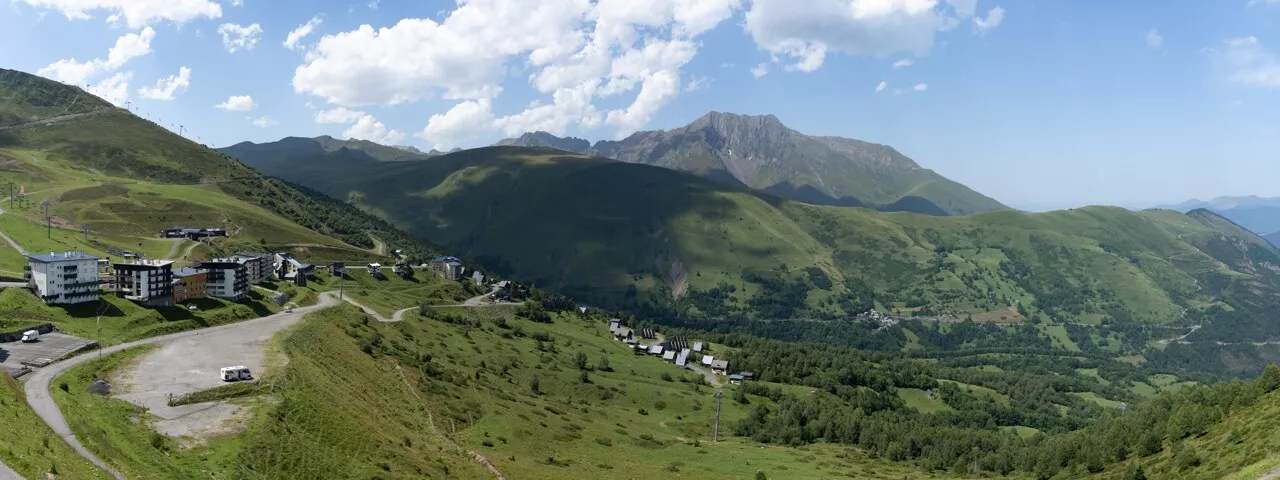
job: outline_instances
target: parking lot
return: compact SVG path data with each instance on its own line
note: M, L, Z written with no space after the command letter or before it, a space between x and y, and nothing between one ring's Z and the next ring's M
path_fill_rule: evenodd
M55 332L43 335L36 342L28 343L16 342L0 343L0 369L11 374L22 370L24 366L42 367L54 361L71 353L94 343L90 340Z

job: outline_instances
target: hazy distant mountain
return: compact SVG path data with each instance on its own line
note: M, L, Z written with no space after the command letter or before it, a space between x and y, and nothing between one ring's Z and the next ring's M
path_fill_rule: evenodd
M555 148L561 150L576 153L586 154L590 151L592 146L590 142L586 140L572 137L566 138L562 138L543 131L526 133L517 138L510 138L499 141L495 145L502 146L543 147Z
M920 166L891 147L844 138L808 136L787 127L772 115L752 116L713 112L684 127L671 130L638 132L620 141L602 141L592 145L584 139L563 138L544 132L527 133L518 138L502 140L497 145L545 147L685 171L728 183L743 185L808 203L824 205L863 206L890 211L907 211L936 215L959 215L1009 209L996 201Z
M1195 209L1207 209L1227 218L1243 227L1261 235L1274 243L1280 240L1280 198L1272 198L1253 196L1237 196L1233 197L1218 197L1208 201L1192 200L1175 205L1169 205L1158 207L1186 212Z

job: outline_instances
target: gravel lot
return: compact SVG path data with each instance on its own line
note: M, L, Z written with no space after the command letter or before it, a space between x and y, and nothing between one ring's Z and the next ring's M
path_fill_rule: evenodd
M38 342L26 343L18 342L0 343L0 369L8 371L16 371L24 368L24 363L36 366L43 366L55 360L94 343L90 340L55 332L43 335L42 334Z

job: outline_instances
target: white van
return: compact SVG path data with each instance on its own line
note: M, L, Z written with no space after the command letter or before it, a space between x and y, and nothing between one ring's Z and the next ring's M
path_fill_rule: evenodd
M231 382L245 380L252 380L253 378L249 368L245 366L234 366L232 367L224 367L220 369L220 373L222 381Z
M31 330L24 332L21 338L21 341L27 343L38 341L40 334L37 330Z

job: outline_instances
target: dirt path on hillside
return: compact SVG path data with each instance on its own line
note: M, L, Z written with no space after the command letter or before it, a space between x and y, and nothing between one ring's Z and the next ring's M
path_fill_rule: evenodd
M90 112L76 114L62 115L47 118L8 126L0 126L0 130L20 129L32 126L39 126L82 117L97 115L107 112L117 110L115 107L103 107Z
M435 424L431 406L417 391L417 390L408 380L400 366L396 365L397 370L410 393L423 405L428 417L429 428L432 434L441 442L459 454L464 454L484 466L500 480L507 480L507 478L494 464L483 455L477 452L469 450L465 450L439 431Z

